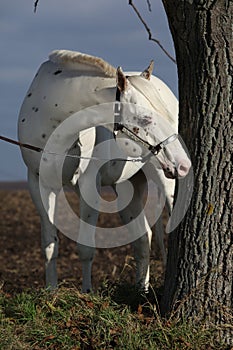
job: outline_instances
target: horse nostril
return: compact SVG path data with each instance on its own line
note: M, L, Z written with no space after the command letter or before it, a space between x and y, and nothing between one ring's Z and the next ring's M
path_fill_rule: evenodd
M190 169L191 165L191 162L189 161L181 161L179 165L178 164L177 172L179 177L185 177L188 173Z
M175 168L171 167L170 168L167 164L163 169L166 177L172 179L170 178L174 178L175 176Z

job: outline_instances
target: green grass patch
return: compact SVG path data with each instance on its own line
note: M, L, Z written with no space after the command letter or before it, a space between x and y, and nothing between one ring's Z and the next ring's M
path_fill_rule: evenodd
M172 319L166 321L161 319L157 312L156 298L149 300L145 297L139 296L133 287L121 288L116 286L111 288L107 287L94 294L83 295L76 289L61 288L52 294L44 290L29 291L14 295L5 294L1 291L0 298L0 349L5 350L12 349L16 350L25 349L41 350L48 349L68 349L72 350L83 349L122 349L127 350L186 349L225 349L221 345L216 343L214 330L206 329L203 325L195 326L189 322Z

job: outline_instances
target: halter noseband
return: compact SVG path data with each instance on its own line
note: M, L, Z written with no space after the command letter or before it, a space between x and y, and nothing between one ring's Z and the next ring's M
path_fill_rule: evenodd
M116 97L114 109L114 123L113 134L115 139L118 132L119 131L120 131L125 134L132 140L138 142L139 142L145 147L154 155L158 155L159 152L166 146L170 143L174 141L178 138L178 134L173 134L161 142L154 146L152 145L148 142L137 135L127 127L121 122L121 100L120 102L121 93L119 88L117 85L116 92Z

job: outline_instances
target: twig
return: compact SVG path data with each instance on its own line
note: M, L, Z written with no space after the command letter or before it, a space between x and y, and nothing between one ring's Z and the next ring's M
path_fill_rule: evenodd
M35 0L34 5L34 14L36 12L39 1L40 0Z
M176 61L168 52L162 45L159 40L152 37L152 34L150 29L147 24L142 17L136 6L134 4L132 0L129 0L129 5L132 6L133 9L144 26L149 36L149 40L150 40L156 43L167 56L176 64Z
M152 12L152 9L151 5L150 0L147 0L147 3L149 12Z

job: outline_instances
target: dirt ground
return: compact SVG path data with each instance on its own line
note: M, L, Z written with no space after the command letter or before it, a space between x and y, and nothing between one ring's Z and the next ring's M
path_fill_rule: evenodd
M44 262L40 246L40 221L27 189L23 186L18 185L6 186L0 185L0 250L0 287L6 292L14 293L31 288L39 288L44 287ZM107 280L111 282L122 281L134 282L134 262L130 245L108 249L97 249L93 267L93 281L94 289L98 288L102 284ZM60 233L59 235L60 243L58 265L58 270L59 282L68 287L81 287L81 268L79 259L76 253L76 243ZM151 256L151 280L155 288L159 286L163 278L163 267L161 259L153 242ZM121 224L117 215L100 214L99 225L110 227ZM72 193L68 193L69 200L77 206L77 201L76 196Z

